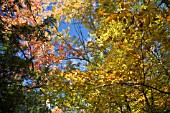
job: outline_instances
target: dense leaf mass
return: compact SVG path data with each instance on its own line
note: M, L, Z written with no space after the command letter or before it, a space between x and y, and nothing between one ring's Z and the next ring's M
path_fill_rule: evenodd
M170 38L170 0L80 0L10 0L0 2L0 65L0 86L0 106L4 106L0 112L40 112L47 112L46 105L47 99L52 106L60 112L104 113L166 113L170 112ZM31 104L33 101L34 105Z

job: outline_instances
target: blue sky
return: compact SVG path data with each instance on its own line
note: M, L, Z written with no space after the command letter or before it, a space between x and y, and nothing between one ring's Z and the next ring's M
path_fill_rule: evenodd
M69 33L71 37L76 36L78 38L82 38L83 37L85 43L89 40L91 40L89 36L88 31L86 28L81 25L81 31L83 36L82 37L79 35L78 34L76 31L75 26L73 23L67 23L63 21L63 22L58 23L61 25L58 27L58 31L60 31L60 32L68 28L69 26L70 30ZM80 63L81 65L80 64L79 69L84 70L85 70L84 66L83 66L85 63L86 62L81 60L75 59L70 60L72 61L72 64L76 64ZM42 10L45 11L52 10L52 6L56 4L56 2L51 2L47 8ZM59 67L67 65L66 64L67 60L66 60L61 64L59 64ZM79 49L79 47L74 48L77 49Z

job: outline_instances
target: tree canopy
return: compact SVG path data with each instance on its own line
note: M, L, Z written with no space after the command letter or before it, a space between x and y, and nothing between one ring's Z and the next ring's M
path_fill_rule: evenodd
M0 112L29 112L48 112L45 103L48 99L52 107L57 106L64 112L101 113L166 113L170 112L170 38L170 2L167 0L93 0L38 0L21 0L17 1L13 0L5 1L0 2L1 7L0 12L0 37L0 60L1 68L0 83L2 87L0 89L0 105L4 105ZM30 104L34 101L34 105ZM11 104L8 103L12 100Z

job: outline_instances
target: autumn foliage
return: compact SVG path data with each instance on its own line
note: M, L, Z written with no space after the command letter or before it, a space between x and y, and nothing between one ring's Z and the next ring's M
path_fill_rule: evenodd
M170 56L170 19L169 2L165 0L160 1L156 0L138 0L88 0L84 1L80 0L44 0L42 1L32 1L26 2L20 1L25 8L21 8L17 5L10 10L14 11L16 15L14 19L9 15L1 17L5 29L1 30L4 34L17 35L20 39L20 41L17 40L18 46L14 46L18 49L18 57L28 60L26 69L28 74L25 78L33 82L24 91L29 93L30 89L38 88L41 93L39 97L42 103L49 99L52 106L58 106L63 112L72 111L87 113L166 113L170 111ZM6 8L9 4L14 4L14 1L10 1L1 5ZM10 42L9 37L4 39L1 43ZM22 77L23 73L18 73L13 76L18 76ZM25 80L22 78L20 84ZM51 6L51 10L47 9ZM18 30L13 26L17 26ZM64 28L68 25L70 27ZM22 71L22 66L20 66ZM15 70L10 71L15 72Z

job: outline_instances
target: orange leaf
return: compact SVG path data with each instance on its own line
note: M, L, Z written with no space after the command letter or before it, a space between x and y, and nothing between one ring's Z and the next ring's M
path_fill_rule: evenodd
M98 11L99 16L100 15L104 15L104 12L102 11Z
M110 22L112 20L116 20L117 19L117 15L119 14L111 14L106 20L106 22Z
M167 19L168 22L170 22L170 16L168 16Z

